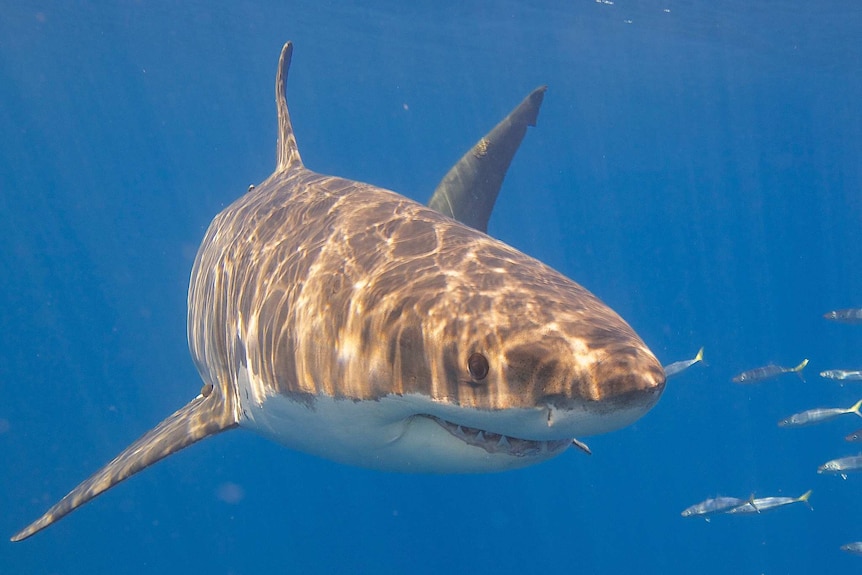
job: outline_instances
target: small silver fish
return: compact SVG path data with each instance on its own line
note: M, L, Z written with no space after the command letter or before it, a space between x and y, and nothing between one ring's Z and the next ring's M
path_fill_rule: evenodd
M576 447L588 455L592 455L592 452L588 445L582 441L578 440L577 438L572 438L572 445Z
M734 507L746 504L749 500L731 497L723 497L719 496L714 498L709 498L701 502L687 508L681 512L681 517L705 516L723 512Z
M807 492L798 497L771 497L752 499L739 506L729 509L724 513L733 514L744 514L759 513L796 503L805 503L810 509L814 510L808 501L813 490L808 490Z
M858 555L862 556L862 542L852 542L842 545L840 548L841 550L851 554Z
M855 413L857 416L862 417L862 413L860 413L860 407L862 407L862 400L860 400L849 408L817 408L794 414L778 422L778 426L783 427L798 427L810 425L827 421L846 414Z
M851 456L831 460L825 463L818 468L818 473L823 474L823 473L838 474L845 480L849 472L862 470L862 454Z
M824 378L838 380L862 380L862 371L856 370L842 370L837 369L833 370L827 370L820 372L820 376Z
M663 367L666 377L670 377L678 374L684 371L696 363L703 361L703 353L704 349L702 346L693 359L678 361Z
M828 312L822 316L826 319L832 321L849 324L862 324L862 308L848 308L846 309L841 309Z
M808 364L809 360L805 358L800 364L792 368L788 368L772 364L743 372L731 379L736 383L753 383L772 378L785 373L796 372L802 379L802 369Z

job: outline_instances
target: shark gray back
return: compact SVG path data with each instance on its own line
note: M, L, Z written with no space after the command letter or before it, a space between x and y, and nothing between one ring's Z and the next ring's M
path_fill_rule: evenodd
M350 464L407 472L478 472L504 470L540 462L565 451L576 437L615 430L639 418L655 404L664 388L665 372L644 343L617 314L586 290L540 262L472 228L395 193L371 185L311 172L301 162L287 109L285 84L292 51L290 42L282 49L276 81L279 133L276 172L216 216L202 241L190 278L188 320L189 347L205 385L197 397L136 442L12 539L27 538L132 474L201 439L241 425L295 449Z

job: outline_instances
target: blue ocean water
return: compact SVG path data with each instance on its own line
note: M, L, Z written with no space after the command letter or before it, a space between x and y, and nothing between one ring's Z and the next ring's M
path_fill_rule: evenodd
M505 181L489 232L584 284L626 318L664 363L687 358L705 345L707 362L671 380L659 404L639 422L621 431L589 439L591 458L573 450L547 463L519 471L483 476L409 476L354 469L281 448L247 432L236 431L205 441L141 473L25 543L0 543L0 573L540 573L796 573L857 568L862 559L841 553L840 544L861 539L859 477L821 476L814 470L826 460L860 451L841 438L861 425L853 416L810 429L778 429L779 418L815 406L849 406L862 397L862 386L820 379L823 368L862 368L862 327L827 323L820 315L832 309L862 305L862 120L862 11L854 2L567 1L563 2L302 2L47 4L0 2L0 375L0 532L10 536L201 388L185 338L187 282L195 251L212 216L273 170L275 150L274 72L281 43L295 41L288 98L303 160L310 169L374 183L424 202L450 166L535 86L549 85L537 127L529 131ZM810 488L813 512L801 505L757 516L682 519L680 510L711 495L799 495ZM730 383L735 373L772 362L793 366L807 356L806 382L790 375L751 387Z

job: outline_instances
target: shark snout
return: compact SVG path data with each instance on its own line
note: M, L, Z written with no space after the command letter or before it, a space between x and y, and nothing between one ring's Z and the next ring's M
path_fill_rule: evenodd
M576 437L610 432L626 426L638 420L657 403L665 387L665 375L660 363L645 346L627 347L615 349L613 353L597 353L592 362L580 369L571 368L557 372L557 377L570 376L563 392L553 392L554 385L546 389L551 392L538 399L537 406L546 408L546 434L556 436L564 432ZM566 363L556 362L558 366Z
M613 431L629 425L647 413L657 402L665 388L665 374L659 362L642 342L621 341L614 345L583 350L579 353L563 338L555 339L546 337L542 346L522 346L509 351L509 385L519 376L529 381L527 388L534 390L534 408L539 408L527 437L556 438L566 435L580 437Z
M653 354L644 348L629 346L622 349L613 350L596 363L593 372L593 377L599 398L605 400L627 397L628 396L650 398L659 396L665 385L665 376L663 368Z
M651 352L644 347L633 346L616 350L594 365L591 379L594 401L585 403L586 409L600 415L607 415L607 427L602 431L611 431L632 423L649 411L658 401L665 387L666 379L662 366Z

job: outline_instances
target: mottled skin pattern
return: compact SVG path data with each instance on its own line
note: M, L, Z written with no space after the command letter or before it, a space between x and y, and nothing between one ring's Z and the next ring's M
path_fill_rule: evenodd
M290 124L284 89L292 49L289 43L282 50L276 82L279 135L276 173L220 213L210 225L195 262L189 290L188 343L205 385L198 396L139 439L12 539L20 542L131 475L197 441L243 424L284 442L293 441L320 455L391 469L496 470L531 464L559 454L576 434L610 431L637 419L657 401L666 382L663 370L646 346L620 317L580 286L541 263L496 240L395 193L366 184L313 173L303 167ZM487 376L472 377L467 365L471 354L481 354L488 367ZM353 441L346 450L326 450L341 439ZM250 412L264 418L276 413L268 430ZM319 436L295 424L294 417L301 417ZM407 408L399 421L379 421ZM309 418L325 402L328 415ZM362 449L375 450L374 461L366 461ZM418 404L429 413L408 411Z
M576 403L600 411L614 408L617 402L654 401L664 373L647 348L622 319L588 291L533 258L400 195L362 183L316 174L299 166L276 174L221 213L210 227L196 266L190 299L190 340L194 356L203 374L215 367L228 378L240 361L263 383L259 396L286 395L307 402L319 395L358 400L376 399L387 394L420 393L439 401L484 409L530 407L546 402L563 407ZM475 351L487 356L491 372L483 382L474 382L467 369L467 359ZM651 363L653 380L643 378L643 362Z

